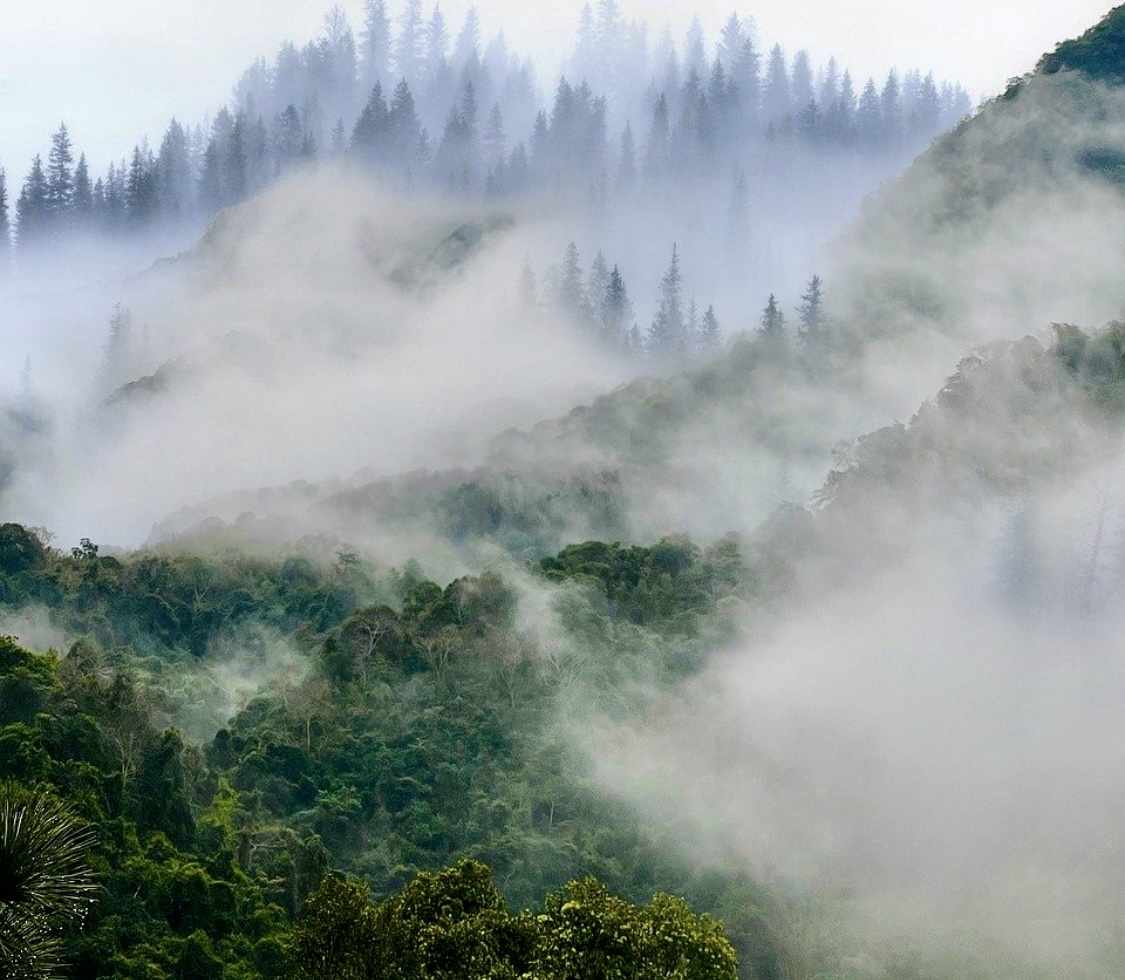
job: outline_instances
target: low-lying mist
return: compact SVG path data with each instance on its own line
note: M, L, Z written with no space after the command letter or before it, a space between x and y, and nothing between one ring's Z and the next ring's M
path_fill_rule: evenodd
M522 248L509 217L485 212L460 214L401 202L345 171L323 171L286 181L257 200L222 214L198 248L127 283L117 298L128 313L125 324L98 349L88 336L111 331L97 324L82 293L68 306L52 299L51 325L63 359L79 357L86 376L68 391L43 391L54 418L53 474L21 495L19 481L8 502L12 515L33 524L51 524L65 541L83 535L122 545L138 545L156 521L181 506L233 490L350 475L361 468L387 474L423 465L435 467L472 459L485 439L510 424L562 411L587 394L614 386L623 369L556 324L524 321L514 303ZM31 381L55 368L33 355ZM83 348L77 353L74 322L82 322Z
M632 720L571 707L565 729L599 772L605 790L628 800L700 863L749 870L794 895L818 894L819 912L797 910L786 928L809 930L794 943L805 959L795 975L819 975L842 962L914 962L921 976L1120 976L1125 842L1118 817L1125 802L1125 674L1120 637L1125 624L1125 511L1120 442L1030 370L1032 347L1025 341L1009 361L998 355L987 378L960 377L901 434L888 430L841 479L814 520L814 547L791 542L800 587L784 601L750 605L742 618L741 639L682 687L648 694L648 707ZM1034 410L1023 396L1038 392Z

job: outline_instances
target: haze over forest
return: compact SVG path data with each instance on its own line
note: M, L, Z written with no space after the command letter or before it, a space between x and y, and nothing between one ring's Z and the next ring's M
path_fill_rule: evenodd
M1125 6L1048 54L975 111L963 86L918 67L871 79L763 36L749 11L678 37L626 18L614 0L585 7L557 78L468 18L447 24L440 8L367 0L362 23L327 9L321 31L250 65L206 119L171 119L158 142L141 139L99 172L63 120L32 161L0 161L0 628L0 810L43 806L95 834L71 855L92 879L55 918L35 918L0 881L0 971L19 977L144 978L651 976L775 978L1120 977L1122 954L1125 518L1121 425L1125 407Z

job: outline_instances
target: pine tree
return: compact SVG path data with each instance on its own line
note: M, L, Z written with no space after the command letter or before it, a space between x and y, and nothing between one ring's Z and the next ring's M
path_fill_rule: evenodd
M391 158L399 167L409 167L414 161L420 131L420 127L411 90L405 80L400 80L393 93L387 120L391 144Z
M422 55L421 50L424 32L421 0L406 0L405 6L400 18L400 28L395 50L395 60L397 73L409 83L418 82L420 62Z
M125 211L132 226L137 227L148 225L155 217L158 204L158 192L155 162L146 145L134 149L129 169L125 192Z
M600 315L606 340L612 345L625 349L628 345L629 331L634 319L634 313L623 278L616 263L609 275L601 303Z
M610 271L602 251L598 250L592 262L587 278L586 291L589 303L595 315L600 315L600 306L605 295L610 279Z
M881 109L883 142L890 149L897 150L901 142L902 125L900 88L896 72L892 69L888 74L879 100Z
M856 124L857 134L862 143L869 149L877 148L882 141L883 131L882 111L877 90L873 79L869 78L866 83L859 100L856 115Z
M738 59L744 42L746 38L743 26L736 12L732 12L722 28L718 45L718 59L729 71L733 69Z
M646 347L649 355L658 362L671 360L683 351L685 326L682 304L683 281L679 263L678 248L674 242L670 264L661 281L659 307L649 330Z
M303 133L299 115L294 104L290 104L274 118L272 142L278 174L285 172L300 156Z
M762 91L760 64L760 58L752 39L747 37L742 43L738 56L731 68L732 81L738 94L738 98L747 127L752 131L757 122L761 111Z
M696 348L700 326L700 318L695 296L693 294L689 300L684 332L681 342L681 355L687 355L694 352Z
M0 280L6 278L10 270L11 244L11 230L10 226L8 193L5 169L0 168Z
M201 208L207 213L212 213L223 207L223 189L221 161L215 138L211 138L207 144L200 173L198 197ZM106 205L107 212L112 211L111 189L107 180Z
M808 283L807 290L802 296L799 311L798 339L807 347L822 344L827 338L827 317L823 306L822 283L819 275L814 275Z
M370 164L378 164L385 158L387 138L389 134L390 113L383 96L381 83L376 82L371 92L366 104L353 129L351 141L351 150L359 158Z
M775 295L771 293L769 297L767 305L762 314L760 321L759 333L766 338L776 339L784 336L785 317L778 304Z
M565 251L556 293L556 303L561 312L577 324L587 328L590 323L590 304L583 279L579 251L575 243L571 241Z
M713 305L709 305L703 316L700 326L697 344L699 350L704 353L712 352L719 347L721 340L720 326Z
M131 362L133 350L132 319L130 310L119 302L114 307L109 323L109 334L103 350L104 358L99 381L103 390L112 390L128 380L132 366Z
M41 243L46 236L50 222L50 209L47 180L43 169L41 156L36 154L16 204L17 226L17 241L20 249Z
M439 4L435 4L430 19L425 28L425 70L428 78L434 79L446 64L446 60L449 41L449 34Z
M187 134L181 124L174 117L163 135L157 159L159 209L164 216L174 220L184 219L192 212L192 175Z
M361 78L365 90L369 90L377 81L382 82L389 78L391 35L390 21L386 9L385 0L365 0L365 25L362 37Z
M52 145L49 152L46 177L47 187L47 205L52 231L57 234L69 224L73 194L73 175L72 171L73 157L72 145L65 123L60 123L59 128L52 137Z
M799 112L805 109L809 103L815 101L815 94L810 59L807 50L802 49L798 51L793 60L791 73L790 96L791 103L794 112Z
M763 112L765 121L778 124L792 113L792 108L789 77L784 55L780 45L776 44L771 50L769 63L763 96Z
M461 71L467 64L479 59L479 51L481 32L479 16L474 5L469 9L462 27L455 42L453 60L454 66L457 71Z
M664 174L667 167L669 152L670 126L667 101L663 93L658 98L654 106L648 142L645 154L645 175L651 180L660 178Z
M499 103L494 103L485 128L483 140L486 161L488 165L493 166L503 159L505 152L505 135L502 115Z
M88 228L93 220L94 205L93 198L93 190L87 161L84 153L81 153L75 169L72 205L75 226L79 228Z

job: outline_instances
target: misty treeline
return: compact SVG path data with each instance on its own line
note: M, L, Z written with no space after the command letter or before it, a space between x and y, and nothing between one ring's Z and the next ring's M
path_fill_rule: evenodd
M752 594L776 557L729 539L703 549L680 537L645 547L588 542L521 569L464 576L444 586L428 579L417 562L382 570L314 540L283 560L162 550L110 555L88 540L68 551L56 549L43 529L0 526L0 603L6 616L23 615L21 632L44 630L73 638L42 654L0 636L0 778L63 796L98 836L87 856L100 890L82 929L64 933L73 977L383 977L389 955L404 977L462 976L471 953L526 965L545 978L572 976L575 963L618 964L627 976L657 976L666 962L694 962L710 976L734 977L735 953L754 977L778 958L771 922L779 909L743 873L706 872L667 852L630 810L603 798L568 745L567 705L614 697L614 677L667 686L695 672L718 634L731 629L721 601ZM720 925L664 893L671 890L726 918L731 947ZM224 713L219 706L240 679L244 696ZM519 608L545 601L543 616L531 623ZM425 910L436 902L452 909L430 921Z
M369 0L358 32L338 6L327 13L322 35L301 47L287 42L272 62L256 61L237 84L233 101L208 121L189 125L173 119L157 145L144 142L96 176L63 123L32 162L18 193L0 177L0 241L19 258L75 235L89 233L132 239L169 227L198 227L219 210L254 195L283 175L316 159L348 159L381 176L400 192L441 193L458 198L505 201L532 198L608 239L635 225L655 197L663 201L668 226L685 221L709 239L724 241L735 262L774 265L771 224L791 211L808 217L831 212L898 167L971 108L964 90L912 69L880 80L857 80L833 58L818 67L803 49L791 54L759 41L753 18L732 13L717 38L707 39L697 18L681 40L625 19L614 0L584 8L567 68L545 97L531 61L510 51L502 33L485 42L475 9L456 31L446 24L438 5L427 16L417 0L393 14L382 0Z

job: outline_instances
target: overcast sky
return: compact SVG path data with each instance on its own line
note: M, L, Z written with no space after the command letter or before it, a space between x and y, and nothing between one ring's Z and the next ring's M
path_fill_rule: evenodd
M36 3L6 3L0 30L0 162L14 185L23 180L34 152L47 152L50 133L65 119L78 148L86 151L97 173L112 159L125 156L145 134L156 145L170 117L192 124L225 102L241 71L257 56L271 57L285 38L302 43L318 33L329 0L41 0ZM739 9L755 16L763 44L781 43L789 52L806 46L817 62L833 53L859 77L884 74L893 65L933 70L938 77L962 81L976 99L996 93L1008 78L1031 69L1039 55L1062 39L1083 32L1112 6L1107 0L867 0L758 0ZM529 0L475 0L488 38L502 26L514 50L533 54L544 69L571 44L581 2L540 5ZM699 14L711 39L732 8L732 0L618 0L627 16L648 19L656 31L667 22L680 38L693 14ZM473 0L442 0L440 7L455 34ZM343 0L358 32L364 0ZM388 0L393 15L401 9L401 0Z

